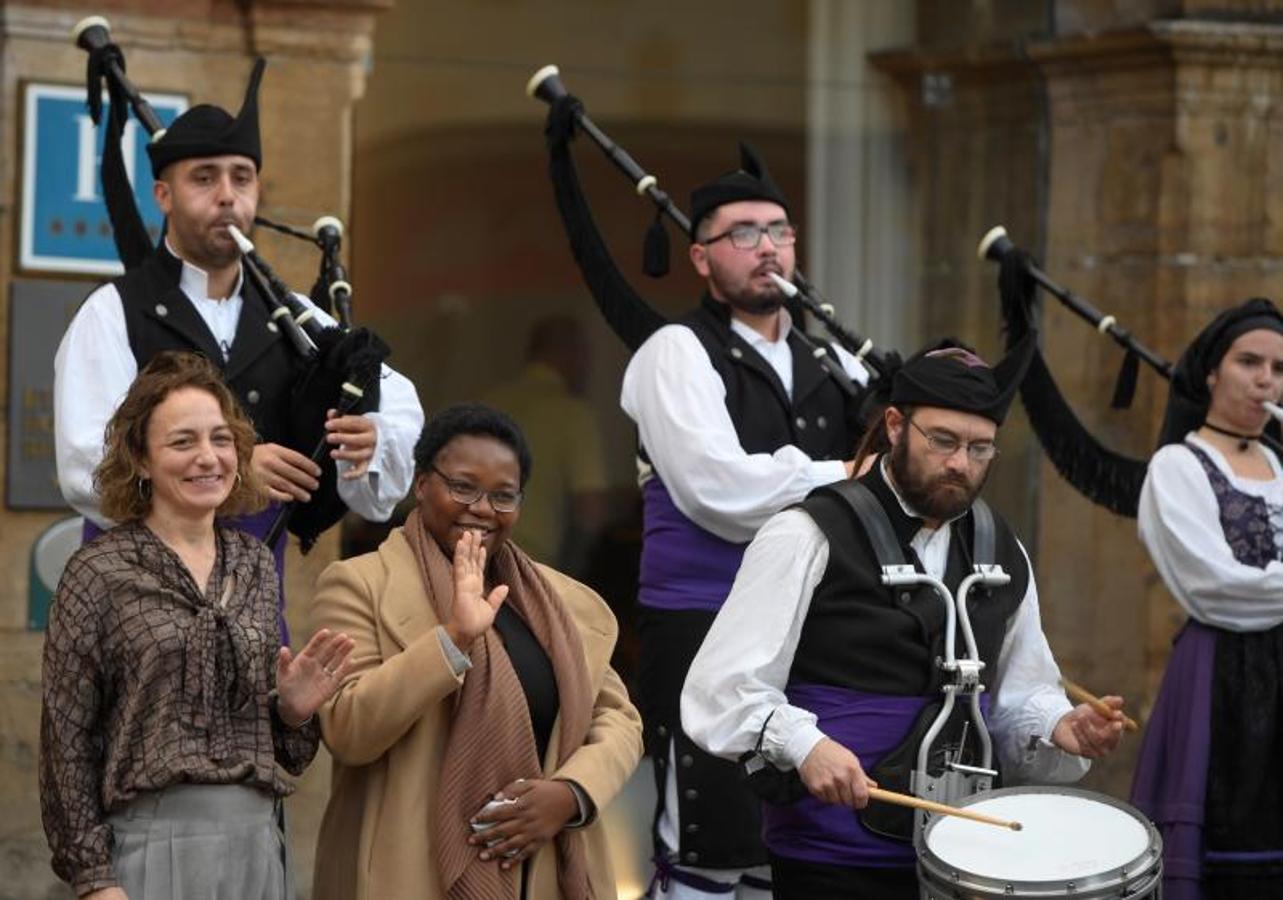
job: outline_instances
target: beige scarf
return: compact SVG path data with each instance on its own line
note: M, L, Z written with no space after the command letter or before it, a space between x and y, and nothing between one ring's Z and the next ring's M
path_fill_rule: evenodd
M467 648L473 664L456 696L442 767L434 828L437 861L442 884L450 900L487 900L516 895L519 866L503 871L495 861L480 862L477 848L467 844L470 820L496 791L518 778L544 778L537 752L526 697L499 634L491 627ZM495 585L507 584L510 590L505 602L522 618L551 660L559 695L557 766L584 744L591 721L594 701L579 633L564 605L527 555L508 541L489 560L488 571ZM448 621L453 599L453 568L414 510L408 518L403 531L418 562L428 596L439 621ZM563 900L592 900L584 841L581 833L565 829L555 837L559 889Z

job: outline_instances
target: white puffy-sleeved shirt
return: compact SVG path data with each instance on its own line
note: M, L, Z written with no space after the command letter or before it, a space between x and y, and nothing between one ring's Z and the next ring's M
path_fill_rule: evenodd
M681 698L682 728L709 752L732 760L755 747L761 732L763 754L780 768L797 768L824 735L813 712L789 704L784 692L813 594L824 574L830 554L829 541L805 511L791 508L771 517L749 546L733 586L689 670ZM1036 586L1031 572L1025 596L1009 622L989 689L992 699L988 723L1005 776L1009 781L1068 782L1083 777L1090 761L1057 748L1047 741L1061 717L1073 709L1059 685L1060 673L1041 628ZM952 532L947 524L937 529L921 528L911 541L927 573L943 579ZM917 517L897 494L906 513Z
M767 519L785 506L803 499L812 489L846 478L845 462L838 460L814 460L798 447L788 444L771 453L747 453L742 447L726 405L726 389L694 331L676 323L659 328L633 355L623 377L620 407L638 426L640 442L680 512L700 527L734 544L748 542ZM792 351L787 341L792 326L787 311L782 310L779 337L773 342L732 316L730 327L769 363L791 398L793 373ZM868 384L869 372L853 355L834 345L835 356L851 379L862 386ZM650 477L649 467L642 466L642 478Z
M100 514L92 482L93 471L102 459L105 427L137 375L136 361L130 346L122 301L116 288L108 282L89 295L69 325L55 356L54 423L58 480L65 499L77 511L105 529L112 524ZM338 479L338 495L351 510L371 521L385 521L410 488L414 472L413 451L425 418L414 387L410 381L384 364L382 371L379 411L365 414L376 423L377 443L366 477L353 480ZM226 300L207 297L208 274L184 260L179 287L197 310L226 356L230 351L243 303L240 281ZM318 309L315 318L327 327L335 321ZM341 459L337 463L340 475L352 465ZM306 306L313 307L308 298L297 295Z
M1283 561L1275 560L1261 568L1236 561L1220 523L1220 509L1207 473L1190 448L1179 443L1162 447L1150 461L1140 498L1137 517L1139 534L1169 591L1192 618L1207 625L1239 632L1267 630L1283 623ZM1273 454L1264 450L1275 476L1269 482L1243 478L1234 473L1220 450L1192 432L1185 440L1203 450L1235 490L1263 499L1267 509L1276 547L1283 550L1283 470Z

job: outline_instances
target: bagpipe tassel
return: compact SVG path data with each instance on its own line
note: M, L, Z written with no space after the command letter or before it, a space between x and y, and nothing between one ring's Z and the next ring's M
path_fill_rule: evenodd
M1134 399L1137 385L1139 368L1139 358L1134 352L1128 351L1125 355L1116 381L1113 397L1111 401L1111 409L1121 410L1130 408Z
M663 220L662 212L657 212L645 235L643 247L643 272L653 278L661 278L667 275L670 269L670 241Z

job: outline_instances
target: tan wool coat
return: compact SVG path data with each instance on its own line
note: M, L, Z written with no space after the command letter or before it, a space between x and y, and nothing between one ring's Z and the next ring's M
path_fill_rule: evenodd
M353 666L339 691L319 714L323 737L334 758L332 791L319 834L313 892L314 900L438 900L444 896L437 874L432 834L439 778L450 723L451 697L464 680L454 675L435 631L439 625L407 538L397 528L376 552L332 564L321 575L314 603L314 625L344 632L354 639ZM595 697L592 720L585 742L561 767L554 767L560 720L554 726L544 770L545 777L573 780L582 787L600 812L631 775L641 755L641 721L609 659L618 633L615 618L601 598L587 587L542 564L538 568L565 605L578 628ZM617 897L603 827L596 820L583 829L591 882L598 898ZM555 848L549 842L529 862L528 900L561 900L556 877Z

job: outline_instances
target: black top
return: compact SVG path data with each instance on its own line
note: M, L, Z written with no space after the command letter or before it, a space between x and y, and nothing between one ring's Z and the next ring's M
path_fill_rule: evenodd
M499 607L494 625L502 640L526 697L539 760L542 765L545 758L552 729L559 711L559 694L554 670L550 659L527 624L513 608L506 604Z

